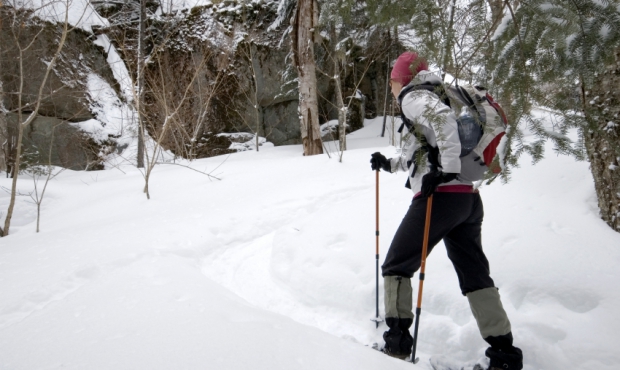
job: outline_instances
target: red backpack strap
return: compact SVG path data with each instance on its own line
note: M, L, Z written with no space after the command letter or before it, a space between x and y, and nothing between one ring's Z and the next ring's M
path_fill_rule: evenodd
M495 137L488 145L483 152L483 161L492 172L497 174L501 172L501 167L498 165L492 166L492 162L495 157L497 153L497 148L502 138L506 133L502 132Z
M494 101L493 97L487 92L486 94L486 98L489 103L499 114L505 126L507 126L508 122L507 117L503 109L498 103Z

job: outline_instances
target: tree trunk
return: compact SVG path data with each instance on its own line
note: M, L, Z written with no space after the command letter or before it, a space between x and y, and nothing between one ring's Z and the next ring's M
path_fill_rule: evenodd
M0 82L0 172L4 171L8 173L7 160L7 150L9 146L9 141L8 124L5 112L4 112L2 91L1 90L2 87Z
M5 171L8 178L9 168L7 161L10 156L8 151L10 147L9 143L10 143L7 118L6 113L6 109L4 105L5 95L2 81L0 79L0 171ZM4 56L5 51L3 49L4 45L0 45L0 63Z
M144 80L145 60L146 60L145 56L146 12L146 0L141 0L140 5L139 30L138 45L137 72L138 92L137 96L138 100L137 104L138 124L137 162L137 168L144 168L144 110L143 106L144 98Z
M21 154L21 147L23 136L24 125L22 123L23 111L21 110L22 104L24 80L25 78L23 64L23 51L20 46L19 53L19 81L18 104L19 109L17 126L18 128L15 160L13 164L12 173L12 182L9 205L6 214L4 226L2 229L2 236L8 236L9 234L11 221L14 209L17 185L17 181L19 173ZM45 81L43 81L42 86L44 86Z
M341 152L346 151L346 115L347 107L345 107L344 102L342 95L341 81L340 76L339 60L334 58L334 70L335 74L334 78L335 82L335 92L337 103L338 113L339 147ZM340 156L342 161L342 154L341 156Z
M258 81L256 64L259 62L255 60L255 54L253 51L253 41L248 42L249 54L249 60L251 68L253 83L253 104L255 116L255 139L256 151L259 152L260 140L259 141L260 136L259 136L262 120L261 121L262 115L262 108L259 101L259 81Z
M318 108L316 66L314 55L315 29L318 25L318 5L315 0L298 0L297 6L293 21L291 37L292 41L293 61L298 73L300 121L302 142L304 150L304 155L314 155L323 153L318 116Z
M616 63L608 68L606 72L602 74L594 85L597 86L591 92L583 94L584 102L590 113L591 128L585 132L585 141L591 170L594 180L601 217L606 223L616 231L620 232L620 122L618 118L620 114L620 49L616 55Z
M17 124L18 128L17 140L15 152L15 158L12 170L12 181L9 204L5 219L4 228L0 228L0 232L1 236L8 236L16 198L17 181L19 174L23 134L24 128L31 124L37 116L43 99L46 82L56 62L59 57L69 32L68 13L69 1L65 5L67 10L65 14L62 33L55 53L50 61L46 63L47 67L44 75L41 81L36 98L36 103L29 114L27 119L23 120L24 107L22 104L22 99L24 91L24 86L25 72L23 63L24 57L24 52L30 48L34 43L34 39L30 41L29 45L24 48L21 46L19 37L15 30L12 30L14 39L18 52L19 73L18 108L18 120ZM40 36L40 31L35 37Z

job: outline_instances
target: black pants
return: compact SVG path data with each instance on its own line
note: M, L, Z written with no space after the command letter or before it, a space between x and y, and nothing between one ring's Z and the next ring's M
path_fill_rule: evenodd
M463 294L486 288L493 287L494 283L490 276L489 264L481 246L481 229L483 218L483 206L479 193L435 193L433 199L428 250L429 255L436 243L443 239L447 250L448 255L454 266L458 277L461 290ZM401 223L394 237L382 267L382 276L401 276L411 278L416 271L420 268L426 212L427 197L415 198Z
M464 295L475 292L494 287L494 283L490 276L489 264L481 246L481 229L483 218L483 206L479 193L434 193L432 207L428 249L429 254L435 245L443 239L450 259L457 273L461 290ZM395 235L382 268L383 276L397 276L409 278L420 268L426 212L427 198L415 198ZM491 336L483 338L492 346L485 352L490 359L491 367L509 370L521 370L523 358L521 350L512 345L513 341L512 332ZM386 317L386 323L390 329L384 333L387 352L396 355L409 355L412 341L409 331L412 321L408 316L404 321L399 317ZM506 315L497 295L497 302L488 302L495 310L495 317L507 321ZM398 297L392 297L385 302L398 302ZM479 328L487 324L485 320L478 322Z

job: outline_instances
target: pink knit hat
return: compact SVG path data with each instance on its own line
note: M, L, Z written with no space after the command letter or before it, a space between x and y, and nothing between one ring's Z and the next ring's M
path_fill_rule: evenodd
M396 60L392 69L390 78L395 81L405 86L409 84L415 75L416 75L423 70L428 70L428 65L426 61L415 52L404 52Z

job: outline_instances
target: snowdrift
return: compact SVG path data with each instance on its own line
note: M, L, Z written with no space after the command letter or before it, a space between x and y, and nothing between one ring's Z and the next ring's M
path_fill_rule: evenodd
M0 369L410 369L413 365L387 357L369 347L380 341L384 326L375 329L374 318L375 176L369 167L369 155L376 151L393 156L396 152L380 134L381 118L348 136L349 148L340 164L336 155L303 157L299 146L275 147L194 161L191 166L219 177L218 181L176 165L157 166L150 184L152 200L147 201L142 193L142 175L132 167L96 172L64 172L50 182L42 210L41 233L35 233L36 210L27 194L34 189L32 179L22 176L11 235L0 240ZM547 158L533 167L525 156L509 184L494 183L480 189L485 205L483 241L493 275L514 328L515 344L523 349L526 369L616 369L620 358L615 342L620 331L618 277L620 237L600 220L588 164L553 155L549 149ZM428 356L442 353L464 363L478 360L486 349L442 245L437 246L428 260L419 343L420 369L429 369ZM405 175L380 173L381 256L382 260L413 194L404 187ZM0 193L0 209L6 209L8 194ZM9 179L0 179L0 186L9 187Z

